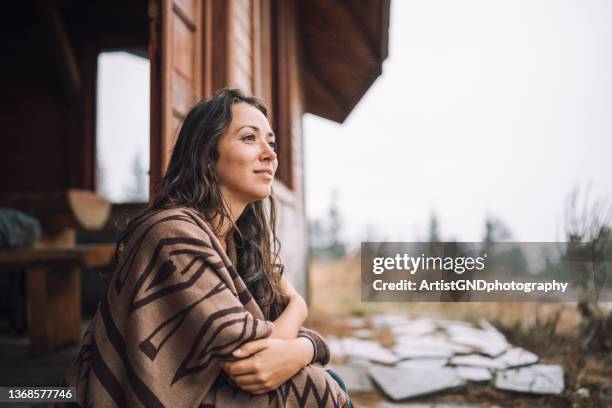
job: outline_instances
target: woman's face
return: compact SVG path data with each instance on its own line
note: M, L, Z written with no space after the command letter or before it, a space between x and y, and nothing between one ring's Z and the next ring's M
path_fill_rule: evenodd
M228 128L221 136L218 144L219 156L217 161L216 168L221 194L232 205L243 205L266 198L270 195L272 183L278 164L275 148L275 137L265 116L255 107L246 103L232 104L232 120Z

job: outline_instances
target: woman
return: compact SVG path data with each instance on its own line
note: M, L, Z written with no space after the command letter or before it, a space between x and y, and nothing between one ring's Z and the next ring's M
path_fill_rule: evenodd
M119 239L113 279L84 338L80 353L68 372L66 383L77 388L77 399L81 405L167 407L347 407L351 402L338 384L321 366L329 362L329 349L319 334L300 327L307 315L306 304L285 278L278 256L279 246L275 233L275 207L270 190L278 162L275 150L275 137L266 118L266 108L258 98L244 96L239 90L223 90L211 99L197 104L185 119L158 194L142 215L131 221ZM269 199L269 209L263 202Z

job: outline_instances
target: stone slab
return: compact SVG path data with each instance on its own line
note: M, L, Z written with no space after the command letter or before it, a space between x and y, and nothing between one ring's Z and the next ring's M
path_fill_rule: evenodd
M456 389L465 386L465 381L458 376L454 369L449 368L427 369L417 369L373 366L369 368L369 375L378 385L389 398L396 401L411 398L432 394L452 389Z
M497 370L498 369L504 369L505 367L503 364L492 358L475 354L465 355L452 357L450 361L451 365L463 366L467 366L485 368Z
M451 342L475 348L482 353L492 357L496 357L511 347L503 335L494 329L481 329L473 327L457 325L451 325L446 328L449 338Z
M394 364L400 360L400 358L390 350L385 348L376 341L370 340L364 340L350 337L342 339L342 344L345 355L357 358L364 358L368 360L385 364Z
M455 352L436 347L421 346L417 347L410 347L405 344L401 344L393 347L393 352L402 359L406 359L408 358L412 359L419 358L449 358L453 356Z
M538 356L522 348L518 347L513 347L495 359L499 364L504 366L504 368L509 368L528 365L534 364L538 362Z
M402 368L425 369L430 369L441 368L447 365L449 359L445 358L420 358L416 359L411 359L403 360L397 363L395 367Z
M495 387L500 389L526 393L541 394L558 394L562 392L564 388L564 380L562 367L558 365L538 364L529 366L500 371L496 372Z
M406 315L400 314L380 314L371 316L371 322L374 327L381 329L391 329L394 327L400 326L411 321Z
M450 342L446 336L434 335L419 336L403 335L395 337L396 346L403 345L414 348L423 347L432 348L436 348L449 351L453 353L470 353L475 350L471 347Z
M492 378L492 374L490 370L486 368L479 367L459 366L456 367L457 373L461 378L468 381L479 382L489 382Z
M390 327L391 331L397 336L405 335L420 336L433 333L437 330L437 326L435 322L431 319L425 318L420 318L422 319L409 320L397 325Z

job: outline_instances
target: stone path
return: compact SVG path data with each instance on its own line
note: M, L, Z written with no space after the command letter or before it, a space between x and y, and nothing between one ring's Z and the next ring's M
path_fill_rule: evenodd
M539 357L525 349L511 345L502 333L484 319L477 326L461 321L436 320L427 318L411 319L402 315L386 315L374 315L368 319L351 318L350 325L354 332L348 337L327 336L333 355L332 367L344 380L352 396L378 388L385 394L387 401L373 403L372 408L411 407L466 407L474 405L418 404L419 400L440 393L447 395L455 393L461 394L468 383L490 385L498 389L525 394L560 394L564 389L564 375L562 367L557 365L539 364ZM377 340L378 334L383 330L390 332L393 338L392 344L386 347Z

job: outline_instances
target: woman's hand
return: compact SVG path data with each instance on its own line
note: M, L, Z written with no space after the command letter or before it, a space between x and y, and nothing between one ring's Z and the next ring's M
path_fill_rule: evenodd
M300 338L288 340L269 338L258 340L244 344L232 354L240 360L230 362L221 362L220 366L240 389L253 394L263 394L275 389L287 381L310 362L314 352L312 344L308 339Z

